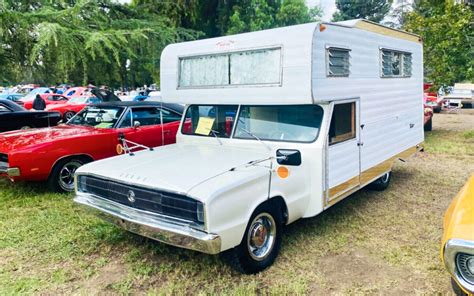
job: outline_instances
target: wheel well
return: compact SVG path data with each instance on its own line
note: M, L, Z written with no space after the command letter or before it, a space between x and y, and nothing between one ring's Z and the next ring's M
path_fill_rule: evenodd
M288 221L288 209L286 204L284 200L281 196L276 196L267 200L258 206L260 206L264 204L269 204L273 207L275 207L281 211L282 216L284 224L286 224Z
M69 159L78 159L82 160L86 162L91 162L95 160L89 155L85 154L79 154L77 155L72 155L63 157L55 161L55 162L51 168L50 171L50 175L49 173L50 177L55 167L59 162Z

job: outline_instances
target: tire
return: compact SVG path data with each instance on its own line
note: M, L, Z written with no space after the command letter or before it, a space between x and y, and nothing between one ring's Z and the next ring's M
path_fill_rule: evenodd
M467 294L463 291L462 290L453 278L451 278L451 283L453 291L456 294L454 295L461 296L467 296Z
M283 223L282 212L280 208L269 203L267 203L258 207L252 215L246 228L243 239L239 245L223 254L225 259L232 268L242 273L249 274L254 274L262 271L272 265L279 253L282 238ZM266 238L261 238L263 234Z
M65 122L69 121L75 114L75 112L70 111L66 111L68 112L65 112L63 118Z
M49 189L55 192L70 192L74 191L74 174L77 169L78 168L88 162L85 159L76 157L74 157L61 160L54 166L48 180L48 185Z
M368 188L377 191L382 191L388 188L389 184L390 184L392 172L388 172L370 184L369 183Z
M433 110L434 113L440 113L442 108L440 107L442 106L436 106L438 107L434 107Z
M432 117L431 117L428 122L424 125L424 131L432 131Z

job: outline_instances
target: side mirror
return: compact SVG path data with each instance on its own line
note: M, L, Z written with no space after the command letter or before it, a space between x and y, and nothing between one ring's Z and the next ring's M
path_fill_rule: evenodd
M297 166L301 165L302 160L301 159L301 155L300 151L296 150L286 149L280 149L276 151L277 160L278 164L283 165Z
M134 129L135 128L139 128L141 124L139 121L134 121L133 124Z

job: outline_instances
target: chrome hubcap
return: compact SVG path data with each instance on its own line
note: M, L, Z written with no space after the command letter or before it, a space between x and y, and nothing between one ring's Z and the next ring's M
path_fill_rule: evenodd
M381 179L382 182L385 183L388 181L389 177L389 173L387 173L383 175Z
M247 242L248 248L250 255L254 260L261 261L265 259L269 255L273 248L275 242L276 232L276 226L275 222L273 218L270 214L266 213L261 213L253 220L249 228Z
M74 188L74 179L75 171L83 164L77 161L73 161L65 164L61 169L59 176L59 184L63 190L68 191L72 191Z

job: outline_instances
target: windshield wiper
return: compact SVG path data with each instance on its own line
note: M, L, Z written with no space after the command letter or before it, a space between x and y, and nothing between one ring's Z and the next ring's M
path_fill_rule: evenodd
M217 135L218 133L219 135L219 132L212 129L210 131L215 138L216 138L220 145L223 145L222 141L221 141Z
M249 131L244 128L239 126L239 130L240 129L249 135L254 138L264 146L270 151L272 150L268 145L264 143L261 139Z

